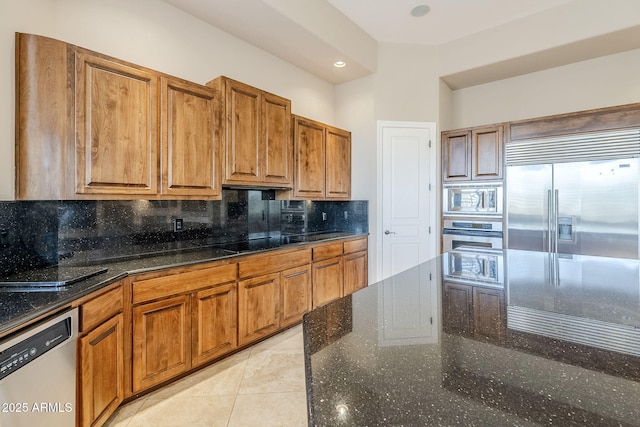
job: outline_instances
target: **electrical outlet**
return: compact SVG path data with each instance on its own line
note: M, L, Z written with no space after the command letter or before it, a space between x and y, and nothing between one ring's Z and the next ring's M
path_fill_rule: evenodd
M174 232L179 232L184 230L184 223L182 218L177 218L173 220L173 224Z

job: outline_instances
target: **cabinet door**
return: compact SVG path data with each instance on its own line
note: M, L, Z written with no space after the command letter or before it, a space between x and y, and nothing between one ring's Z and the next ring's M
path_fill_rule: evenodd
M237 292L237 283L229 283L195 293L192 298L192 355L193 367L237 348L237 314L236 310Z
M313 309L319 306L343 296L343 263L342 256L335 258L313 263L313 277L312 275L313 285L312 293L313 299Z
M225 177L222 183L235 183L240 182L251 183L260 182L260 158L261 154L260 113L261 91L248 85L231 80L226 80L224 85L226 94L225 107L226 112L225 139Z
M496 289L474 287L473 303L474 305L474 335L481 336L494 340L502 340L505 336L505 327L506 323L504 305L504 291Z
M502 179L503 161L503 126L481 128L472 130L471 134L473 158L472 169L472 180L495 179Z
M263 93L261 122L262 146L261 150L262 160L263 182L277 184L283 186L291 186L293 182L293 143L291 137L291 101L268 93Z
M239 302L238 309L239 345L243 345L275 332L279 326L279 305L280 273L276 273L239 281Z
M298 198L315 199L322 199L325 195L325 133L324 126L319 123L297 117L294 117L295 174L294 197Z
M351 195L351 136L350 132L340 130L335 128L327 127L326 134L326 198L335 199L350 199Z
M199 196L203 198L213 199L221 197L220 164L217 143L217 111L219 104L218 94L214 89L183 81L162 77L161 82L162 128L161 194L173 196Z
M469 131L455 132L449 133L445 132L442 134L443 172L443 181L450 181L471 180L471 136Z
M347 295L365 287L368 285L368 259L367 252L363 251L345 255L343 259L344 267L344 295Z
M123 400L124 394L124 364L123 315L119 314L108 320L79 339L79 381L80 389L79 395L80 426L101 425L115 410Z
M311 268L308 263L307 265L302 266L286 270L281 273L280 312L280 327L282 328L298 322L302 319L303 314L311 309Z
M76 54L76 192L81 193L115 195L148 195L157 193L158 135L158 84L156 75L146 70L135 68L79 50Z
M140 305L133 308L133 389L134 393L162 382L190 369L190 336L189 297L184 295L155 302Z
M443 314L444 330L448 332L468 334L472 334L473 330L473 297L472 286L454 283L444 283L443 306Z

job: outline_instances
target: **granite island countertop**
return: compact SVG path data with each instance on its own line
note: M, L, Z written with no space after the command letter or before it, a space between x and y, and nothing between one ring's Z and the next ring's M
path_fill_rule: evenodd
M332 232L322 232L271 239L261 239L262 243L255 240L191 248L184 250L172 250L149 252L141 255L97 260L74 261L76 267L100 270L106 268L106 272L98 274L65 286L49 288L0 287L0 336L32 320L64 308L79 298L89 294L131 275L214 261L268 251L351 237L366 236L368 233ZM21 280L27 280L28 276L39 277L41 270L21 273Z
M579 426L640 426L640 261L634 260L516 251L461 251L445 254L307 313L303 321L309 424L313 426L519 426L540 425Z

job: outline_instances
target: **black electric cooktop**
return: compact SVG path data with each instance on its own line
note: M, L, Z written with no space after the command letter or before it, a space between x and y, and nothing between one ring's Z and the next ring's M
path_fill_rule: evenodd
M219 247L229 251L240 253L244 252L271 249L280 247L282 243L280 238L258 238L245 241L229 243L221 245L218 245Z
M106 272L107 268L96 266L53 266L32 270L0 278L0 290L16 290L20 289L35 290L49 290L56 288L64 287L80 281Z

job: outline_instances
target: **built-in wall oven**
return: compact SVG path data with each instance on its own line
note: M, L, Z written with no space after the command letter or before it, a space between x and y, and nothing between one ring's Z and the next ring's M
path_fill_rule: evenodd
M443 276L445 280L499 288L504 288L504 270L503 251L494 249L470 248L462 248L450 251L442 255Z
M502 218L490 219L476 219L472 220L460 218L462 219L444 219L443 224L443 252L448 252L462 246L482 248L499 249L503 249L503 233Z
M443 187L443 216L461 216L459 215L474 216L479 215L486 216L503 217L503 184L500 182L476 183L468 182L470 183L445 184Z

